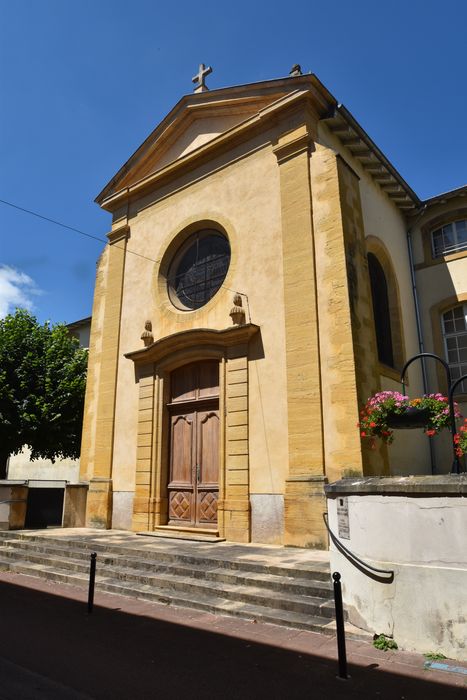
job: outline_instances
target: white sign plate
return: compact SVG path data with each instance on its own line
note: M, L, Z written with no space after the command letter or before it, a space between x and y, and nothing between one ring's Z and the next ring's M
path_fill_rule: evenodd
M346 539L350 539L349 515L348 502L348 497L338 497L337 502L338 534L339 538Z

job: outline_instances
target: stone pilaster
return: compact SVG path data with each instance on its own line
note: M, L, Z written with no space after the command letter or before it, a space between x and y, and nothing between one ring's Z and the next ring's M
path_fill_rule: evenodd
M285 316L288 424L289 471L285 489L285 522L284 543L299 546L326 547L325 530L321 518L324 507L323 484L324 470L319 339L310 175L310 150L312 142L308 127L304 125L280 138L274 150L278 160L280 174Z
M220 509L224 535L228 541L250 542L249 466L248 423L248 362L246 346L236 346L227 350L225 390L226 394L225 455L225 497Z
M358 408L379 386L378 366L367 264L365 242L358 176L336 153L327 147L317 144L311 162L311 173L313 197L313 217L315 245L319 253L317 260L318 297L320 312L320 345L323 403L323 425L325 449L325 473L331 483L347 475L357 476L368 470L370 460L376 458L382 464L381 454L376 454L362 445L357 423L359 419Z
M139 389L136 468L135 481L135 495L133 505L133 511L132 526L133 530L154 530L154 511L151 499L154 486L153 449L154 433L155 388L154 367L152 363L138 368Z
M84 419L81 464L81 480L89 480L90 484L86 514L86 523L91 526L107 528L111 526L112 492L112 467L116 389L119 352L120 325L126 245L129 230L126 225L108 234L109 244L101 259L96 286L93 314Z
M365 404L368 397L381 389L377 348L366 246L358 175L340 158L337 158L337 167L339 187L339 195L343 228L349 304L350 309L353 351L355 366L356 403L359 407ZM389 474L388 447L381 443L377 450L372 450L368 442L361 443L359 431L354 431L350 424L346 431L358 445L364 474Z

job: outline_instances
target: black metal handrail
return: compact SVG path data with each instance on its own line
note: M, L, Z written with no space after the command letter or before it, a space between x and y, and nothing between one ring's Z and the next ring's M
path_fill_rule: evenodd
M338 571L332 573L336 621L336 631L338 655L339 678L344 679L348 679L345 634L344 613L341 584L341 575ZM338 551L349 560L352 565L364 574L377 581L383 583L392 583L394 579L394 571L377 568L365 562L343 545L329 526L327 519L328 514L326 512L322 514L325 526L330 536ZM379 574L386 574L385 578Z
M332 540L339 552L343 554L358 570L372 578L382 583L392 583L394 579L394 570L381 569L374 567L361 559L347 548L341 542L331 529L327 520L328 513L326 511L323 515L323 519L327 530ZM374 574L385 574L388 576L386 577L379 576Z

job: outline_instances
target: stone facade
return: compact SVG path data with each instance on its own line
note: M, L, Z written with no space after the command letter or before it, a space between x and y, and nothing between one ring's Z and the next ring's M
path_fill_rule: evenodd
M312 74L227 89L199 92L182 99L97 197L98 203L112 214L112 229L97 272L81 461L81 480L88 483L87 524L106 528L121 522L143 531L169 527L168 484L171 472L170 387L172 372L187 364L212 360L218 361L218 495L215 534L237 542L257 541L319 548L328 547L323 515L326 508L324 485L347 474L368 475L390 474L395 465L408 474L429 470L429 446L423 434L411 435L404 449L404 459L393 459L385 447L375 452L362 445L357 427L359 405L376 389L397 388L400 366L384 367L378 358L367 257L368 251L386 250L391 272L391 324L396 357L406 359L420 350L406 236L410 220L420 210L421 202L350 115ZM179 252L199 231L217 231L230 245L230 261L222 286L204 305L190 309L175 305L169 275ZM409 368L410 393L424 393L420 367Z

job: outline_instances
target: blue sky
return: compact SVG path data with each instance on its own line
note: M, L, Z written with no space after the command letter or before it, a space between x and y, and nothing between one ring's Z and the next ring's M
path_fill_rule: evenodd
M466 49L467 3L463 0L413 0L381 2L362 0L335 0L331 2L217 1L161 3L145 0L0 0L0 198L102 238L109 229L111 217L93 202L96 195L182 95L192 91L191 79L201 61L215 69L207 81L211 89L285 76L296 61L319 77L339 101L343 102L422 199L465 184L467 156L467 120ZM40 320L71 322L91 314L96 261L102 244L0 204L0 316L17 305L30 307Z

